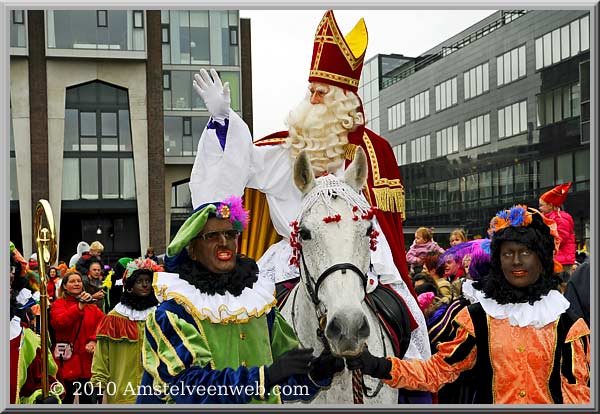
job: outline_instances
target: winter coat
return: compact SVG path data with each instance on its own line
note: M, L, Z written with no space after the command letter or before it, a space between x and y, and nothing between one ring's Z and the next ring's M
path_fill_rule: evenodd
M438 245L434 240L428 242L423 244L417 244L416 245L414 241L411 246L406 255L406 259L409 264L420 264L422 259L427 253L431 251L435 252L444 253L445 250Z
M574 228L574 222L572 216L565 211L552 211L544 215L557 223L557 230L561 240L558 251L555 255L556 260L563 265L571 265L575 262L576 252L576 248Z
M50 309L50 322L55 332L56 342L60 342L73 343L74 348L72 357L68 361L56 360L59 367L59 376L64 379L70 381L81 378L91 378L91 367L93 355L87 352L85 347L88 342L96 339L96 330L104 315L98 307L92 304L86 305L83 309L79 309L77 300L71 296L66 296L66 298L57 298Z

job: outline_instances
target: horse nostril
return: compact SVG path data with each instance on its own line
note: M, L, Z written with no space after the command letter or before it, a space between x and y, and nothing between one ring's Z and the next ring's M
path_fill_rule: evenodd
M326 328L326 336L331 339L336 339L340 337L342 332L342 331L339 319L337 317L333 317L331 321L328 324Z
M368 321L366 317L362 317L362 323L357 333L359 338L368 338L370 334L370 329Z

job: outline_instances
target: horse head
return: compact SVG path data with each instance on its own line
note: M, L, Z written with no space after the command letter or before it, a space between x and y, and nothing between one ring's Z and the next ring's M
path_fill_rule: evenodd
M361 352L370 333L369 323L363 307L370 261L370 248L374 247L376 234L373 230L373 209L360 193L367 181L367 161L364 151L358 147L354 159L341 179L333 175L326 175L315 178L308 156L302 151L294 163L294 182L303 195L303 204L292 234L292 240L297 242L297 257L302 276L302 282L315 307L322 331L333 353L339 356L354 356Z

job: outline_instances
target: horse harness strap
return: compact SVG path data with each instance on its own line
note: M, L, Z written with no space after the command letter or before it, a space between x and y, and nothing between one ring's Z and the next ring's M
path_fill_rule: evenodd
M341 270L343 275L348 269L359 275L363 283L363 287L366 288L368 278L358 267L351 263L341 263L335 264L328 268L322 273L314 284L314 288L311 284L314 280L310 275L305 262L303 254L302 255L302 264L306 276L305 283L308 292L313 302L317 308L320 303L318 296L319 288L320 286L328 276L337 271Z

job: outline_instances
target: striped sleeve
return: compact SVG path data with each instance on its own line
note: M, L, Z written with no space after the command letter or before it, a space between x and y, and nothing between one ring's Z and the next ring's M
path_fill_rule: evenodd
M589 385L590 373L590 348L589 337L590 331L584 320L579 318L572 326L568 333L563 346L563 352L561 366L561 385L564 404L590 404L590 389Z
M232 403L241 404L248 403L253 396L257 396L254 385L260 382L263 367L238 367L219 370L215 369L209 345L202 330L202 326L197 327L181 315L160 306L146 320L145 337L143 351L143 363L145 372L142 384L160 392L152 391L152 395L138 396L137 403L154 403L172 401L180 404L215 403ZM225 387L225 392L211 392L211 389L221 389Z
M392 363L391 375L392 379L383 381L394 388L403 388L414 390L436 392L444 385L455 381L462 372L474 367L477 356L476 340L472 328L472 324L465 307L454 320L458 323L458 328L453 339L438 345L438 352L427 360L403 360L393 357L387 357Z

